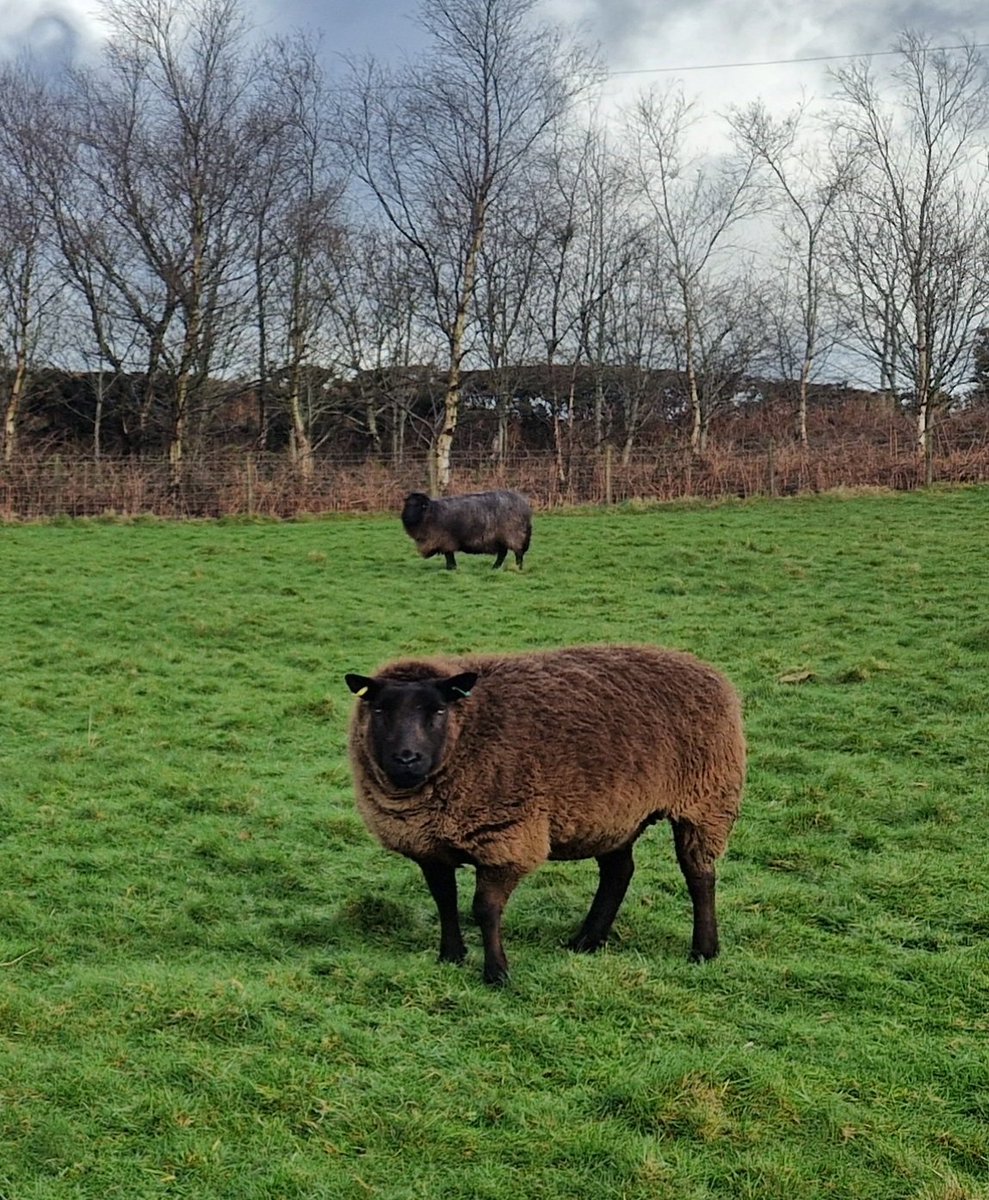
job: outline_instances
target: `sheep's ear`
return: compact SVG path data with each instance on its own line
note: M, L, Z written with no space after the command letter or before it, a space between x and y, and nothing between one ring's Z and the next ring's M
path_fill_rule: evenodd
M478 672L466 672L452 677L435 681L436 685L446 703L455 703L469 696L478 678Z
M371 700L376 694L381 685L373 678L351 673L347 673L344 678L350 691L360 698L366 700Z

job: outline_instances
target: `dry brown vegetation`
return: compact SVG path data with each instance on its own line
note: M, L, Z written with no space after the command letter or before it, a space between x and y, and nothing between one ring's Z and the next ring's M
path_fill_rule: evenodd
M790 434L793 407L784 395L736 408L718 418L705 454L692 454L686 430L676 418L652 421L626 462L617 447L592 450L587 420L553 430L519 414L513 417L508 451L500 459L492 453L492 413L480 408L467 411L453 456L452 493L503 487L518 488L542 509L571 505L796 494L846 488L914 489L924 484L924 461L917 455L914 418L873 394L823 387L809 413L809 446L803 447ZM41 436L11 463L0 463L0 520L104 516L215 517L252 515L277 518L332 512L397 511L409 490L430 490L429 447L424 441L400 455L375 455L355 437L328 438L310 476L293 464L290 452L257 452L249 425L228 424L226 447L219 427L185 463L177 485L165 451L145 455L105 454L96 460L82 438ZM934 479L942 484L989 481L989 408L981 402L943 414L936 427Z
M400 465L327 456L320 459L312 480L302 480L285 457L233 451L189 465L180 488L172 487L167 460L110 459L99 462L62 456L24 458L0 468L0 519L9 521L72 517L117 516L199 517L256 516L287 518L308 514L397 510L405 493L423 487L427 477L426 457L408 458ZM522 490L539 509L571 505L797 493L868 487L908 490L923 485L923 465L908 449L873 446L845 438L816 449L785 445L746 450L715 447L700 460L679 449L644 450L623 466L615 457L584 452L572 455L563 481L552 452L516 453L500 463L454 458L454 491L468 491L507 486ZM937 461L936 479L940 482L981 482L989 480L989 445L945 451Z

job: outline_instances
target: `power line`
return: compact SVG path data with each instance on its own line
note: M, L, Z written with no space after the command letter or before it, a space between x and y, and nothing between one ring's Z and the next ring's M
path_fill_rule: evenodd
M609 77L645 74L666 73L774 66L842 60L857 58L873 58L882 56L903 55L903 50L889 50L858 53L851 53L753 61L742 61L678 66L645 68L608 71ZM946 52L967 49L989 49L989 43L981 43L925 48L928 52Z

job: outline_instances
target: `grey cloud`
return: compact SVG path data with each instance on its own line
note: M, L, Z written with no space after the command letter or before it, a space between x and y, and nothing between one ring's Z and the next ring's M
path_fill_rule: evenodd
M390 60L412 52L424 39L413 18L417 5L416 0L253 0L261 32L274 34L299 29L321 33L325 51L360 57L367 55Z
M891 0L877 4L849 3L825 4L803 0L706 0L668 0L660 5L653 0L556 0L555 13L582 21L601 45L611 65L616 68L647 55L656 65L687 66L708 62L773 57L781 53L795 57L819 54L862 54L888 49L899 32L910 27L937 39L966 37L976 41L989 41L989 12L983 0Z
M932 3L925 0L872 6L852 3L838 5L834 13L834 24L851 43L841 48L850 53L867 53L890 48L899 33L908 28L936 39L951 38L953 42L960 37L983 41L989 37L989 25L985 3Z
M22 0L0 1L0 58L12 58L23 52L29 52L34 60L43 68L55 70L78 58L88 43L86 22L80 11L72 4L55 2L28 4Z

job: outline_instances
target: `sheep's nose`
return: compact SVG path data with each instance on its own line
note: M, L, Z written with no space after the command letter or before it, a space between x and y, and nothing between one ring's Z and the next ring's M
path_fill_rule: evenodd
M420 752L409 749L403 749L393 753L392 758L399 765L405 767L416 765L422 761L423 756Z

